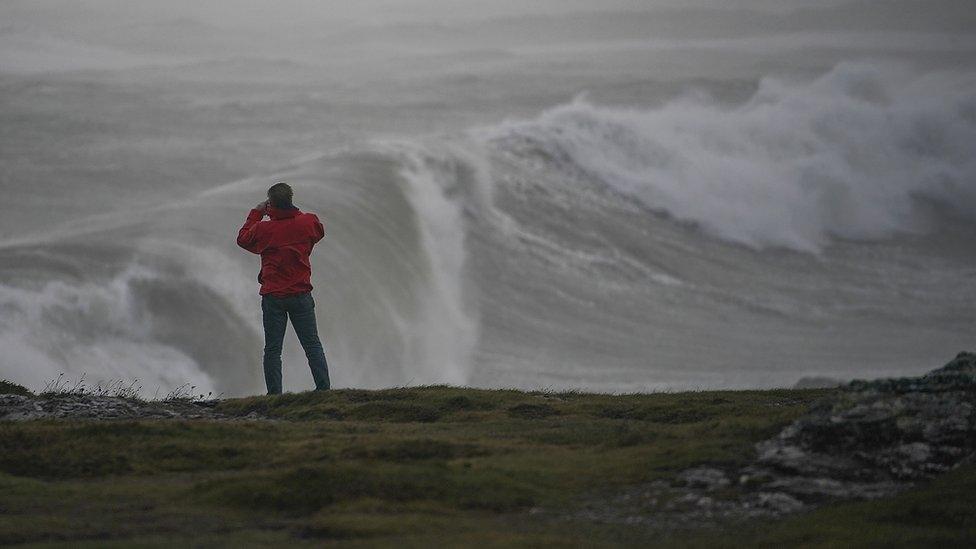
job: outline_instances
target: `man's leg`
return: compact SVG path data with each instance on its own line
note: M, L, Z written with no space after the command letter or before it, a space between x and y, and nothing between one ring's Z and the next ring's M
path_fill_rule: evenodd
M287 314L274 297L262 295L262 307L265 342L263 360L263 365L268 394L280 394L282 390L281 357L282 347L287 321Z
M324 390L330 388L329 374L323 346L319 338L314 310L314 301L310 293L305 293L297 296L290 312L293 327L305 352L317 390Z

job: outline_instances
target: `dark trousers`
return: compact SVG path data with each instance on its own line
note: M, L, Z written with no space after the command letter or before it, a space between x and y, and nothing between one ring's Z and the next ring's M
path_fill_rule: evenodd
M328 369L323 346L318 336L314 307L314 301L310 292L281 297L276 297L269 295L262 296L262 306L265 341L263 365L268 394L280 394L282 390L281 357L282 346L288 318L290 317L295 332L305 352L315 385L317 390L325 390L330 388Z

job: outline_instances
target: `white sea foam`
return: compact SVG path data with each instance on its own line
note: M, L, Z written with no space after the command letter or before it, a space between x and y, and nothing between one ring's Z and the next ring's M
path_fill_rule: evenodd
M478 338L478 324L464 299L463 274L466 260L465 231L461 214L463 208L457 201L457 187L467 164L450 149L432 152L415 143L384 142L376 146L396 156L401 166L400 174L407 185L405 193L416 215L417 225L429 269L427 294L418 296L421 314L400 329L411 336L406 339L417 344L408 345L407 363L420 381L426 383L447 383L460 385L468 382L471 354Z
M695 222L709 234L757 248L782 246L804 251L818 251L833 237L876 239L902 232L923 232L930 227L916 199L922 198L948 205L967 216L976 216L976 77L971 73L918 74L899 66L844 62L812 82L796 82L775 78L763 79L752 99L732 109L697 96L679 99L659 108L645 110L594 105L582 96L528 121L507 121L488 130L493 143L523 151L541 151L560 168L588 175L653 209L665 211L679 219Z
M144 396L152 396L157 387L164 393L180 385L189 384L204 392L212 390L214 382L193 359L174 346L160 341L154 331L155 320L152 313L137 304L133 294L133 284L154 279L159 275L143 267L133 265L103 283L74 283L64 280L53 280L31 289L0 284L0 346L4 351L0 356L0 369L5 377L36 390L42 389L61 374L66 374L66 382L76 383L83 378L89 386L102 381L121 380L142 385Z

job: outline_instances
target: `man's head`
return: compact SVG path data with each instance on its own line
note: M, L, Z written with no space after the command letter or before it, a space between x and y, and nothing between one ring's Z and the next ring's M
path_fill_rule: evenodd
M280 182L275 184L268 189L267 194L271 206L281 209L282 208L293 208L293 192L292 187L283 182Z

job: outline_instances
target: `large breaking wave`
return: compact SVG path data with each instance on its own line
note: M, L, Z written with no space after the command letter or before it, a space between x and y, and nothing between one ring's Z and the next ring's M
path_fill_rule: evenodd
M258 261L233 245L245 212L273 180L286 179L295 185L298 205L325 218L328 235L312 256L319 322L336 386L374 387L428 383L633 390L664 387L769 385L794 380L803 369L830 373L860 356L864 368L890 369L919 364L916 355L959 338L956 309L973 303L973 278L950 258L938 257L923 269L876 254L862 265L860 252L825 259L762 252L769 247L828 253L833 239L872 240L937 229L929 205L957 213L969 223L976 212L976 82L971 74L918 74L905 68L844 63L816 80L762 79L754 96L742 105L726 106L694 94L651 109L599 106L581 98L528 120L511 120L450 136L377 141L303 160L272 175L234 182L156 209L110 214L27 240L3 243L0 270L0 373L37 389L61 372L90 379L139 378L150 392L192 382L202 391L242 394L262 391L260 310L254 276ZM285 389L304 389L308 375L298 343L289 333L285 356ZM922 342L907 339L923 320L935 330ZM907 344L886 355L875 353L880 339ZM892 280L878 286L875 273L900 269ZM936 285L932 264L943 270Z
M190 383L198 391L229 395L260 392L262 331L255 275L259 261L234 245L235 234L251 204L269 186L266 178L254 178L225 185L179 202L145 210L103 215L37 237L6 242L0 267L0 341L5 349L0 358L2 376L38 389L64 372L73 383L84 375L89 384L112 379L137 380L148 396ZM385 142L305 160L273 176L294 183L302 209L319 212L326 221L327 237L312 254L320 323L336 385L369 387L424 383L466 383L470 351L477 340L477 324L463 295L461 274L465 257L459 205L444 196L459 176L450 156L427 153L422 144ZM285 388L299 390L308 374L300 348L289 331L285 354Z
M542 153L563 169L581 171L652 208L695 223L713 235L754 247L781 246L806 251L818 251L833 237L870 239L927 229L928 222L917 200L927 199L951 206L972 219L976 212L976 75L952 73L918 74L897 66L845 63L812 82L792 82L775 78L763 78L754 96L745 104L730 109L700 96L684 97L661 108L646 110L595 106L582 98L547 111L534 120L509 122L487 130L491 137Z

